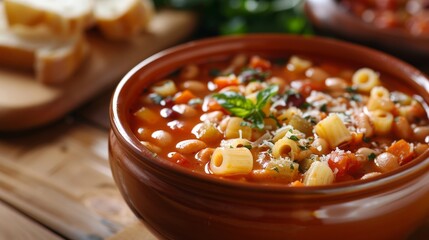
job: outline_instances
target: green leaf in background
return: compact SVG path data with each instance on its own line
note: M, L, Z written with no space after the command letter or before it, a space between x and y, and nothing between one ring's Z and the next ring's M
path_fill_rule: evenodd
M223 34L227 35L234 34L254 33L263 32L273 32L299 34L312 34L312 30L303 12L303 4L304 0L154 0L157 7L168 7L192 10L200 15L200 25L197 33L200 37Z

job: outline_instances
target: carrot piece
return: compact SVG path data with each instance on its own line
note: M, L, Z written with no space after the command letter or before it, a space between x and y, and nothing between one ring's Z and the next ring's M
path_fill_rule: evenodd
M402 165L412 160L414 155L414 152L412 146L406 141L402 139L392 144L386 151L398 157L399 159L399 164Z
M188 90L184 90L176 94L174 98L174 102L177 104L186 104L190 101L189 100L196 98L196 97L192 92Z
M305 186L301 181L297 180L291 183L290 184L291 187L301 187Z
M231 75L227 76L220 76L216 77L213 81L216 85L218 89L221 89L230 86L234 86L239 85L239 79L234 75Z
M353 143L356 147L357 146L362 143L364 135L363 133L352 132L352 145Z
M224 109L215 99L211 99L209 100L208 100L203 108L205 112L220 111L218 110L224 111Z
M361 165L360 163L354 154L345 152L344 153L338 152L332 152L328 160L328 164L330 168L334 171L337 171L336 177L337 179L343 177L347 175L350 175L355 173L360 169Z
M249 67L250 66L252 68L264 70L267 70L271 68L271 63L269 61L262 58L258 56L253 56L250 61Z

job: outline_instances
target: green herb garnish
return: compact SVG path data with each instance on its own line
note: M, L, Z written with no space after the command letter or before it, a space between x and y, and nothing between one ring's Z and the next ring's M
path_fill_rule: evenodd
M303 102L300 106L301 109L306 109L312 106L311 104L305 101L306 102Z
M356 102L361 102L361 96L358 94L352 94L351 99L352 100Z
M279 173L279 171L278 167L273 167L272 170L277 171L275 172Z
M298 145L298 147L302 150L308 150L309 147L308 146Z
M250 150L252 149L252 146L250 144L242 146Z
M325 112L327 112L327 104L323 104L320 108L320 111Z
M254 103L240 94L235 92L231 92L219 93L213 95L213 98L217 100L220 105L226 109L235 116L240 117L251 122L253 127L260 129L264 129L264 122L265 114L262 110L270 99L275 95L276 95L279 89L277 85L273 85L259 92L256 97L256 103Z
M297 136L293 135L292 135L288 138L294 141L299 141L299 138Z
M215 77L220 76L221 72L219 69L214 68L209 70L209 75L213 77Z
M356 93L357 92L357 88L352 86L349 86L345 88L346 91L350 93Z
M372 153L368 155L368 159L371 161L375 159L376 158L376 154L374 153Z
M362 140L366 143L369 143L371 140L369 137L363 136Z

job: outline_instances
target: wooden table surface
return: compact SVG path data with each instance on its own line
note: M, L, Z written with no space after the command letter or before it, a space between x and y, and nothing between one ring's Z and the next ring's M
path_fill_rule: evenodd
M108 103L113 90L113 86L76 111L71 113L64 118L48 126L34 130L0 136L0 240L7 239L21 240L34 239L80 239L84 240L107 239L134 239L151 240L155 238L134 216L128 208L118 192L114 183L109 169L107 148L108 140ZM429 220L409 239L429 239Z

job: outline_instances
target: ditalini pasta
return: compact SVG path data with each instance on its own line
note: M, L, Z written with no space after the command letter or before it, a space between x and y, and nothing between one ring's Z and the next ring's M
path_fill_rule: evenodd
M251 172L253 168L253 157L249 149L244 147L236 148L220 148L222 147L216 149L213 153L210 163L210 170L213 174L218 175L228 175L243 174L247 174Z
M401 167L429 149L429 126L428 113L421 101L408 89L399 89L382 83L390 82L390 77L377 70L366 67L356 68L341 62L325 60L310 56L293 55L280 59L267 59L262 56L239 54L223 61L218 59L204 63L185 63L181 69L144 89L130 110L130 126L141 143L141 147L149 149L161 161L168 161L198 173L229 180L288 185L292 187L329 185L339 182L371 178Z

